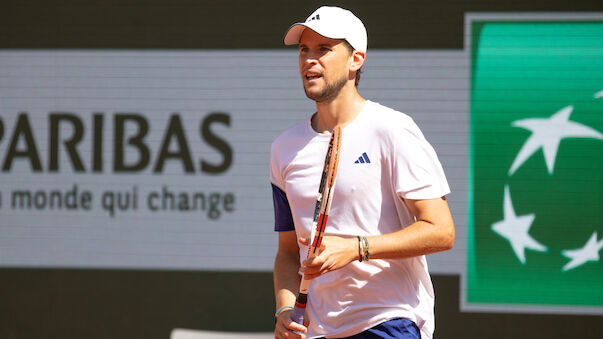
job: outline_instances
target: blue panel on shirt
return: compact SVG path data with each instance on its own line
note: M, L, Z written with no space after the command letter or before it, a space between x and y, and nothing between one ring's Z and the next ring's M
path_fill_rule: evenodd
M273 199L275 219L275 223L274 227L275 231L279 232L284 231L290 231L294 230L294 224L291 211L287 197L285 192L273 184L272 184Z

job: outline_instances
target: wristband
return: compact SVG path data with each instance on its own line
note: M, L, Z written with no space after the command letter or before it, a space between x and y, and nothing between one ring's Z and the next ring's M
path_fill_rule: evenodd
M275 313L274 318L275 316L275 323L280 313L286 309L291 309L295 308L292 306L287 305L280 307Z

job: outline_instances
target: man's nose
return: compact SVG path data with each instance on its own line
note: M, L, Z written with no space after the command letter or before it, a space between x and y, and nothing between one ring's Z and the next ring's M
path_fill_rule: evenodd
M303 64L307 66L311 66L318 63L318 57L311 55L307 55L305 59L303 60Z

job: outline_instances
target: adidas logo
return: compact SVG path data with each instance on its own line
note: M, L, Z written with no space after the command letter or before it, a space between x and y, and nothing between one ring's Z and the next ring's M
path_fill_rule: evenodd
M320 18L319 14L316 15L310 18L305 22L308 22L314 20L320 20Z
M356 164L361 163L370 163L370 160L365 151L355 162Z

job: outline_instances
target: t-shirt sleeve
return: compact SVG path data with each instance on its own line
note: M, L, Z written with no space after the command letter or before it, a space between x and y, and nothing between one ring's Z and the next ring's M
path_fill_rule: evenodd
M441 163L439 161L435 151L425 138L420 130L413 120L409 118L404 120L404 125L401 130L396 131L393 137L393 180L397 194L404 198L416 200L439 198L451 192L447 182Z
M284 185L280 169L280 164L277 151L275 150L275 146L274 142L271 148L270 165L270 179L272 191L274 210L274 230L278 232L294 230L294 224L291 209L284 189Z
M278 232L294 230L294 224L290 207L287 197L284 191L272 184L272 189L274 209L275 222L274 226L274 230Z

